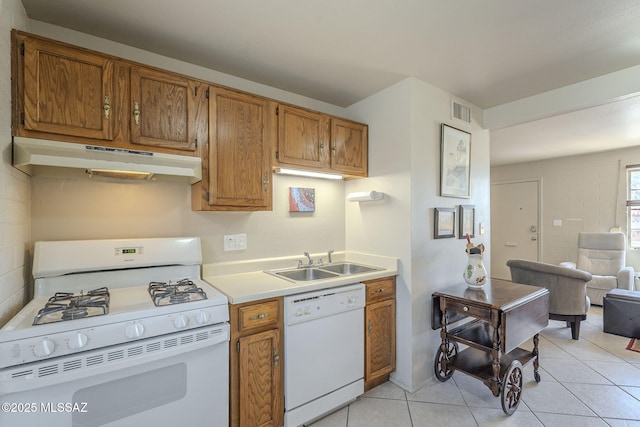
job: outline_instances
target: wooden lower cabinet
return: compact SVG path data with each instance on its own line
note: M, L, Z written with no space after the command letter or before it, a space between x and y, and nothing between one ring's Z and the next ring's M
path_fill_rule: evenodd
M366 286L365 327L365 391L389 380L389 374L396 369L396 340L395 291L395 276L364 282Z
M283 298L273 298L249 303L230 305L231 340L230 345L230 426L235 427L281 427L284 421L284 405L283 336Z

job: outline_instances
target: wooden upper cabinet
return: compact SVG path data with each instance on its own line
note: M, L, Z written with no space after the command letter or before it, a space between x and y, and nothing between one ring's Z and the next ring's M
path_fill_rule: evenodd
M136 144L169 148L194 152L197 148L195 102L198 86L197 82L177 75L148 68L136 66L132 66L130 71L131 79L130 116L131 142Z
M366 125L337 118L332 118L331 125L331 169L349 175L366 177L368 173L368 128Z
M208 193L206 197L211 208L235 210L239 207L249 210L271 210L271 155L273 134L270 107L271 103L268 99L211 85L209 101L209 154L207 163L208 171L202 172L208 176Z
M17 60L16 68L19 91L15 92L19 117L15 132L20 135L27 135L22 130L106 140L113 139L113 113L111 106L114 97L113 88L113 60L83 49L30 37L25 34L13 31Z
M329 116L284 104L280 104L277 109L278 134L276 158L280 164L289 164L317 168L323 168L328 167L329 153Z

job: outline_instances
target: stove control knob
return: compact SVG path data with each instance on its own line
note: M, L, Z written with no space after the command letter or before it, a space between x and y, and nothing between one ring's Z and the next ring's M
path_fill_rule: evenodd
M68 345L71 350L78 350L83 348L87 345L88 341L88 337L85 333L78 332L68 341Z
M33 349L33 353L38 357L45 357L50 355L54 352L55 348L55 343L48 339L43 339L35 345Z
M125 330L125 337L128 339L134 339L139 338L143 335L144 331L144 326L140 323L136 321L133 322L128 324L127 323Z
M180 329L184 328L188 325L189 321L189 319L186 315L182 314L180 314L174 319L173 324L176 329Z
M203 325L208 323L210 321L211 317L206 311L200 311L196 316L196 321L199 325Z

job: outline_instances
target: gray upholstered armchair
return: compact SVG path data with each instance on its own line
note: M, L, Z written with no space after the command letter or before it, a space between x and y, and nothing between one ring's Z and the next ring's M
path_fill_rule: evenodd
M626 267L626 241L624 233L618 232L611 233L607 232L580 232L578 236L578 254L577 263L569 262L564 262L559 265L589 272L593 275L593 279L587 284L587 294L593 304L602 305L604 296L612 289L617 288L628 290L634 290L634 271L632 267Z
M566 321L571 328L571 333L574 340L579 340L580 322L585 319L590 306L590 301L586 290L587 283L592 279L592 275L588 272L556 265L517 259L507 260L507 265L510 269L513 282L544 287L550 291L549 302L549 319Z

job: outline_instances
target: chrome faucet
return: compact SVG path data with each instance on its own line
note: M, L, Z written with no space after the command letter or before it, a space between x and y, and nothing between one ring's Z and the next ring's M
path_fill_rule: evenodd
M313 261L308 252L304 252L304 256L307 257L308 261L308 265L311 266L313 265Z
M332 264L332 255L334 252L334 250L329 250L327 254L328 258L328 263L331 264Z

